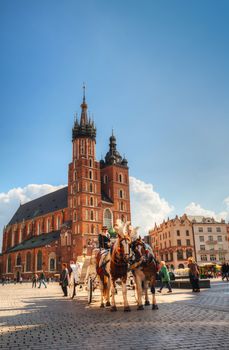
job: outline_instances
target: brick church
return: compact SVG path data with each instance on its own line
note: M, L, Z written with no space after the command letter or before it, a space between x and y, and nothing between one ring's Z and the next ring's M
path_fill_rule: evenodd
M30 278L32 273L44 270L48 278L60 272L62 262L68 262L76 257L90 254L91 248L97 244L97 237L103 225L107 226L110 231L118 218L124 221L131 219L130 208L129 183L128 164L126 159L121 157L116 146L116 139L112 132L109 142L109 148L105 158L99 161L96 160L96 128L93 121L88 116L84 89L80 121L75 119L72 131L72 159L68 169L68 186L21 205L4 229L2 252L0 256L1 268L1 274L11 278Z

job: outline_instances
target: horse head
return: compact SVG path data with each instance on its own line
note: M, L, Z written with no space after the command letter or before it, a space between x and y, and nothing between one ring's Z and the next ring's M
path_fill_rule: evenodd
M123 260L126 262L128 262L129 257L130 253L130 249L131 241L130 236L129 238L127 227L128 223L124 223L119 219L118 218L114 227L115 231L117 234L116 248L119 255L122 256Z

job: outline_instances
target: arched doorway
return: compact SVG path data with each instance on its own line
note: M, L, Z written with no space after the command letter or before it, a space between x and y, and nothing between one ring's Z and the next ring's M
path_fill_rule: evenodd
M180 264L179 263L178 268L184 269L184 264Z

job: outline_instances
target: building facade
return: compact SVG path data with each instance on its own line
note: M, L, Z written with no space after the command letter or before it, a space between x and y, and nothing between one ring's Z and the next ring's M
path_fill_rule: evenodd
M10 278L31 277L32 273L44 270L49 277L60 272L62 262L66 262L77 257L90 253L92 247L96 245L98 235L103 225L107 225L108 229L112 229L114 222L118 219L125 221L131 221L129 186L129 172L127 160L121 157L117 150L116 139L112 132L110 139L109 148L105 158L100 161L96 161L96 128L93 121L88 117L86 100L84 91L83 101L81 105L81 117L79 121L75 119L72 131L72 160L68 168L68 185L56 191L24 204L20 206L10 221L4 229L3 236L2 253L0 257L1 263L1 273Z
M229 227L223 219L220 223L214 220L215 219L201 216L188 216L185 214L180 217L177 216L173 219L165 221L160 225L155 225L154 229L149 231L150 241L156 256L158 260L164 260L167 266L174 269L187 267L188 261L187 262L188 257L193 257L201 267L211 263L216 264L221 264L229 261L229 241L228 237Z
M169 219L165 221L160 225L155 225L154 229L149 231L150 240L156 257L159 261L165 261L167 266L172 269L183 268L187 266L187 258L194 256L195 258L194 245L194 240L193 235L192 224L185 214L180 217L177 216L173 219Z
M206 264L213 263L217 264L221 264L225 261L229 262L229 243L228 238L227 225L224 220L217 222L214 218L199 216L188 216L188 218L193 225L193 229L195 240L196 258L197 262L200 266Z

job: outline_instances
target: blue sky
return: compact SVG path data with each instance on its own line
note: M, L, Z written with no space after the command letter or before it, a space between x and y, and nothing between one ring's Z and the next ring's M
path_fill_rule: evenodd
M1 160L0 167L0 192L6 192L15 187L21 187L31 184L48 184L57 185L67 183L67 166L71 159L71 132L74 111L80 113L80 105L82 98L82 85L85 80L87 87L87 101L97 127L97 159L108 150L108 139L113 127L117 139L119 151L128 158L131 175L145 183L153 184L156 191L172 205L180 215L191 201L197 203L203 207L218 212L224 209L223 200L229 196L229 160L228 156L229 102L228 96L229 90L229 2L221 0L163 1L144 0L88 1L50 1L1 0L0 5L0 116L1 120L0 137Z

